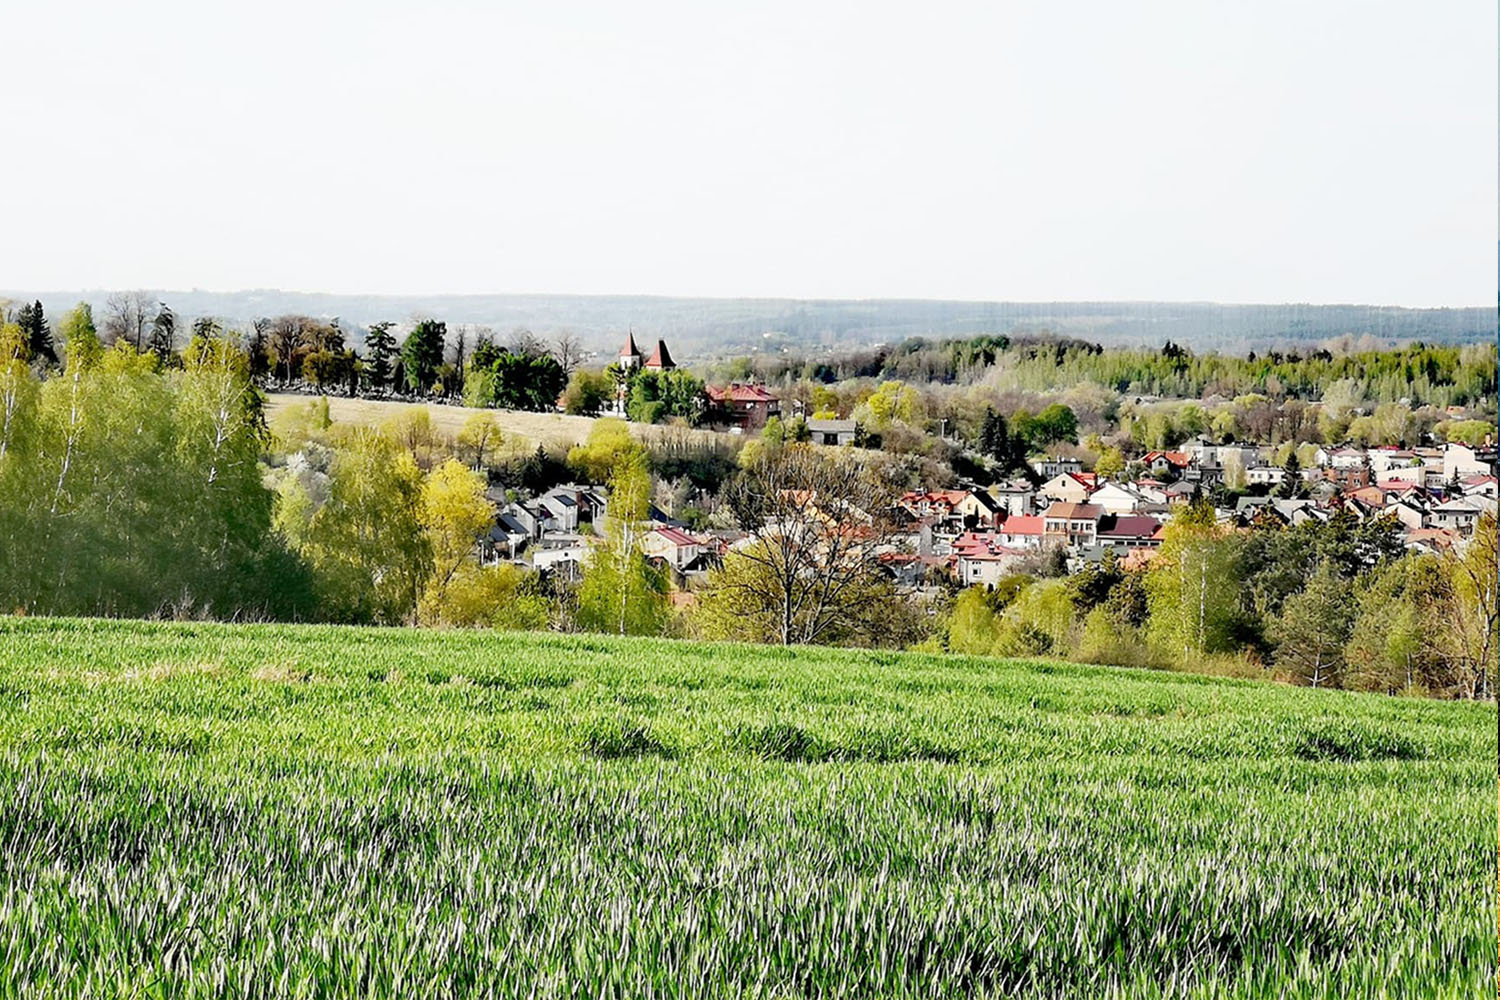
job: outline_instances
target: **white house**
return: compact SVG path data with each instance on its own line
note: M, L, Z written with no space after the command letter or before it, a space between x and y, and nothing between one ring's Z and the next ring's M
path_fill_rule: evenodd
M1129 488L1113 482L1107 482L1087 496L1088 503L1101 507L1105 513L1110 515L1127 514L1137 511L1142 506L1143 498Z

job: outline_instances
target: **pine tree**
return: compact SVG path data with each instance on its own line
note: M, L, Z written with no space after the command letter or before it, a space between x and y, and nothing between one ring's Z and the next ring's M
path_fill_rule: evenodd
M58 360L50 327L46 320L41 302L37 300L31 305L22 307L17 317L17 323L23 332L31 358L36 361L44 360L50 365L55 365Z
M387 321L381 321L371 326L365 340L368 363L367 371L369 384L377 392L383 392L392 380L392 359L397 349L395 338L391 335L390 330L393 324Z
M1279 665L1290 668L1299 678L1313 687L1338 686L1343 675L1345 650L1353 629L1356 612L1348 583L1340 577L1331 564L1325 562L1320 564L1303 591L1288 597L1272 627L1273 637L1277 643L1276 660Z

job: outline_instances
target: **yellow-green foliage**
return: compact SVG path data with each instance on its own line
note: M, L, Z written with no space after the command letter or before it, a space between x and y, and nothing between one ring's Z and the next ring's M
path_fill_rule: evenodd
M1471 996L1490 990L1497 958L1492 909L1496 716L1493 704L1433 702L1057 663L534 634L334 627L187 625L0 618L0 996L710 997L1303 998Z

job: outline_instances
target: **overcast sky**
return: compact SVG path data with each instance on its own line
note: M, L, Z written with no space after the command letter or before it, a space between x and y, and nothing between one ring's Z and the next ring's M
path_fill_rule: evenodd
M1225 2L826 3L496 2L47 2L7 6L0 116L8 139L0 175L0 287L37 289L153 287L394 293L553 292L757 296L1358 302L1407 305L1493 305L1497 290L1497 10L1494 0Z

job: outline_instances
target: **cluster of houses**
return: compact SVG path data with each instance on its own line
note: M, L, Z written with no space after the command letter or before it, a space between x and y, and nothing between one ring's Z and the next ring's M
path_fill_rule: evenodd
M878 550L882 566L899 582L915 585L948 577L962 585L992 586L1039 557L1062 558L1073 571L1112 552L1128 566L1144 565L1162 544L1164 527L1175 507L1199 495L1218 472L1226 448L1252 453L1252 446L1189 446L1181 451L1148 453L1139 465L1149 472L1121 480L1102 479L1071 458L1050 458L1034 463L1040 486L1022 478L988 485L906 492L891 513L897 528ZM1438 448L1322 448L1298 490L1277 489L1236 495L1216 510L1219 521L1244 527L1268 517L1291 526L1345 512L1360 521L1388 517L1401 526L1409 550L1439 552L1462 547L1483 515L1498 510L1495 449L1451 444ZM485 563L516 562L572 580L580 575L590 544L607 530L608 500L603 486L566 484L528 500L492 490L496 518L480 549ZM642 552L684 584L712 569L745 535L734 531L696 532L654 506L637 537Z
M1041 550L1058 548L1072 570L1114 552L1130 565L1144 564L1163 543L1163 526L1174 508L1235 475L1246 485L1270 487L1256 495L1239 495L1216 512L1220 521L1246 527L1258 518L1274 518L1287 526L1330 518L1342 510L1360 521L1388 517L1401 526L1408 549L1430 553L1462 546L1483 514L1497 511L1496 451L1493 447L1475 448L1455 443L1433 448L1330 448L1318 450L1313 467L1299 471L1304 481L1297 490L1280 489L1287 470L1265 464L1263 449L1245 445L1218 445L1199 439L1180 450L1148 452L1139 463L1148 473L1126 481L1102 480L1073 458L1053 457L1034 463L1041 486L1017 479L983 487L907 492L899 503L910 522L916 560L965 584L992 586Z

